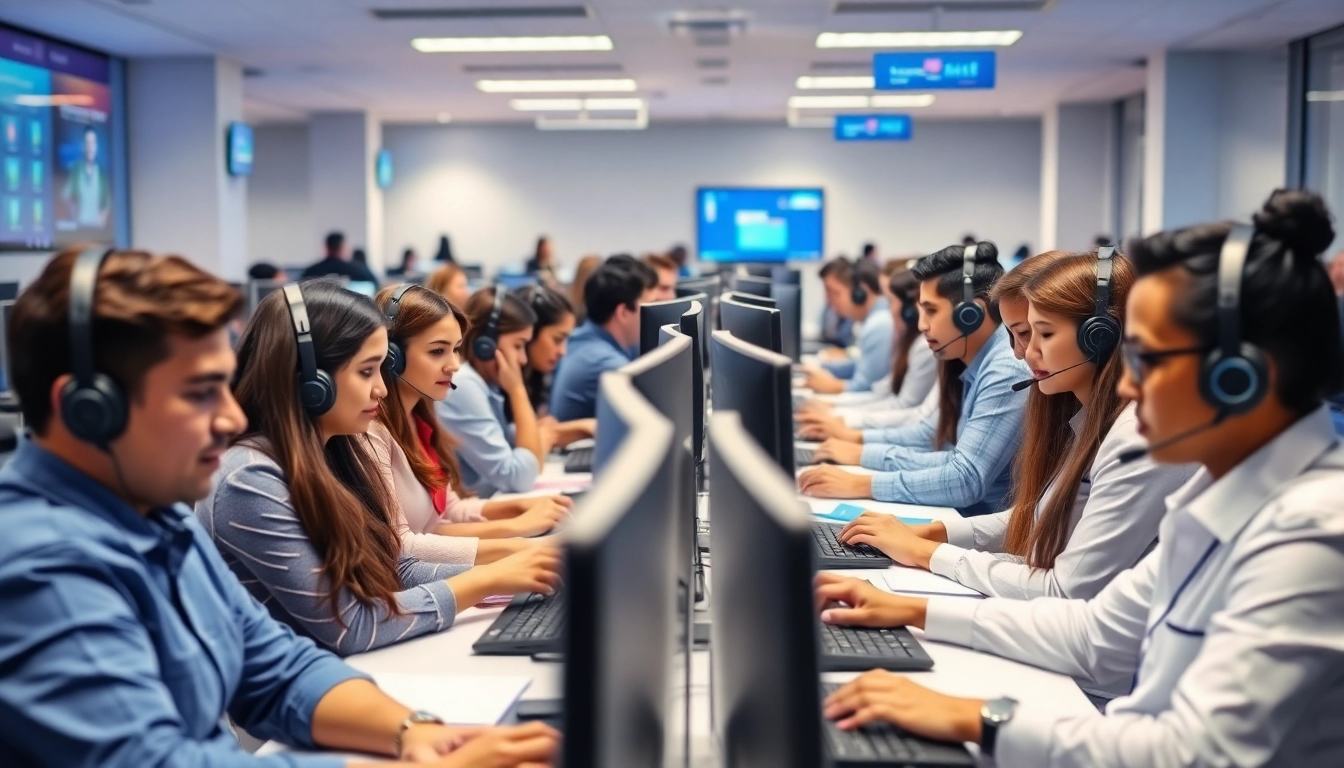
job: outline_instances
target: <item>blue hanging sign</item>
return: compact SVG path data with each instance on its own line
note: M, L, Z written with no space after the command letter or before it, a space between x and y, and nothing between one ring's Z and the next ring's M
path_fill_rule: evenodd
M955 52L879 53L874 55L874 71L875 87L880 90L940 90L963 89L991 89L995 87L996 75L996 53L991 51L977 52Z
M880 115L837 115L834 124L834 136L837 141L909 141L912 137L912 118L907 115L882 114Z

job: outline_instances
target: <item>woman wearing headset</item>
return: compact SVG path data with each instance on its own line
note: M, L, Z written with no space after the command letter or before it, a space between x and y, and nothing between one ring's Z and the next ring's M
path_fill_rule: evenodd
M1139 277L1129 297L1121 395L1136 401L1140 428L1155 462L1203 464L1195 479L1169 499L1157 549L1090 600L925 600L886 594L854 581L825 576L819 579L818 601L849 606L823 609L824 621L871 626L922 625L929 639L960 643L1103 685L1130 684L1133 692L1109 703L1104 714L1055 715L1028 698L983 701L944 696L890 673L868 672L829 698L824 711L847 729L881 719L926 736L977 742L1002 768L1086 766L1331 766L1344 764L1337 720L1344 703L1344 456L1323 401L1344 384L1336 303L1319 255L1335 237L1330 216L1319 196L1301 191L1278 191L1254 217L1254 227L1217 223L1153 235L1132 250Z
M1092 598L1119 573L1135 565L1154 544L1165 508L1164 499L1188 481L1196 469L1192 464L1158 465L1146 457L1123 463L1124 454L1143 447L1134 404L1124 402L1116 389L1124 367L1115 348L1123 335L1123 309L1135 276L1130 262L1106 249L1099 253L1063 254L1047 261L1020 290L1028 305L1025 358L1036 382L1028 396L1022 446L1014 462L1014 496L1008 508L995 514L906 527L895 516L865 513L840 532L843 543L873 545L904 565L928 569L991 596L1029 599L1041 596Z
M545 421L552 382L552 375L567 351L567 343L576 326L576 316L572 305L561 292L539 285L527 286L518 293L519 297L533 309L537 317L531 342L526 346L527 360L524 369L524 378L530 401L534 409ZM576 440L595 437L596 419L578 419L556 424L557 446L562 447Z
M439 403L435 410L443 426L458 440L457 457L461 466L464 487L485 498L498 492L518 493L532 490L546 457L557 440L555 421L539 419L529 397L522 371L538 316L523 300L497 286L473 293L465 309L469 324L463 340L467 364L453 377L457 388L453 396Z
M261 302L239 344L236 396L248 419L248 429L223 456L210 494L195 509L232 571L273 616L342 655L365 651L451 626L458 611L493 594L550 591L558 582L559 557L552 547L537 546L480 567L423 563L404 553L395 529L395 502L376 465L365 436L386 393L380 371L388 346L383 317L371 301L330 281L315 280L274 292Z
M383 289L374 300L387 317L389 338L388 364L381 371L387 395L379 404L378 419L369 427L370 444L385 479L398 501L398 529L404 549L420 560L449 563L487 563L537 544L535 540L512 538L546 533L566 517L570 502L566 497L526 498L505 501L461 498L455 487L461 477L452 442L434 414L434 404L447 398L461 364L460 358L465 316L438 294L410 283Z
M852 442L862 442L862 430L898 426L916 421L920 418L921 406L928 402L936 408L936 400L929 400L937 382L937 360L929 346L918 342L922 337L918 328L918 281L909 269L892 273L887 282L887 295L896 333L892 372L877 383L871 393L847 393L836 396L833 402L812 399L798 413L799 432L808 440L823 440L833 436Z

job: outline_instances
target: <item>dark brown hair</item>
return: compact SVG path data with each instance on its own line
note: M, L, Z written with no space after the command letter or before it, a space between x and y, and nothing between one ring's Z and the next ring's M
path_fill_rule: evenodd
M396 374L389 367L383 366L382 375L388 394L379 404L378 420L386 427L405 455L413 473L422 486L433 491L451 487L459 496L466 495L461 482L461 470L454 453L455 443L440 423L432 403L419 395L411 413L429 426L437 465L423 455L415 424L408 418ZM406 355L408 341L424 332L450 314L457 322L465 335L468 325L466 316L441 295L431 290L411 288L402 295L396 317L388 322L389 339L398 343ZM379 290L374 302L385 314L392 295L400 286L392 285Z
M468 361L485 363L492 362L478 360L473 349L475 340L483 335L494 306L496 287L481 288L471 296L464 310L470 326L464 329L464 348ZM497 332L499 336L530 329L536 325L537 317L531 308L510 291L504 298L497 327Z
M139 397L146 372L168 358L170 336L196 339L218 331L238 314L243 302L240 292L179 256L155 256L143 251L115 251L105 259L97 277L92 338L95 368L117 382L131 399ZM71 271L84 247L74 247L51 258L39 277L18 298L13 308L7 341L12 381L26 423L38 435L45 434L51 415L51 388L57 379L72 372L68 314Z
M1083 478L1094 461L1099 446L1126 405L1116 389L1123 370L1122 357L1115 351L1096 368L1084 421L1075 438L1069 423L1081 407L1076 398L1068 394L1046 395L1033 386L1028 398L1023 444L1015 459L1011 514L1003 551L1025 557L1032 569L1050 569L1068 541L1075 498ZM1058 254L1022 287L1022 296L1039 310L1062 315L1080 325L1095 312L1096 253ZM1131 261L1117 254L1114 259L1108 313L1123 329L1125 301L1136 276ZM1035 511L1051 482L1055 483L1039 514Z
M912 323L903 323L894 338L891 390L892 394L898 394L908 371L910 351L915 341L920 336L917 319ZM889 290L902 304L903 309L917 307L918 301L918 281L909 269L901 269L891 274L888 281Z
M323 443L316 419L306 413L299 399L296 382L298 350L284 291L274 291L260 302L238 345L238 374L234 392L249 421L248 432L238 438L269 455L283 470L294 510L308 538L321 556L331 611L343 627L338 596L343 589L363 605L381 604L393 615L399 611L394 595L404 588L397 568L402 546L394 527L395 503L364 435L337 435ZM317 367L333 375L353 358L371 334L383 326L383 316L368 298L344 289L333 280L311 280L301 283L310 324Z
M465 273L463 269L455 263L446 263L430 274L425 283L425 287L438 294L446 296L449 285L457 275Z

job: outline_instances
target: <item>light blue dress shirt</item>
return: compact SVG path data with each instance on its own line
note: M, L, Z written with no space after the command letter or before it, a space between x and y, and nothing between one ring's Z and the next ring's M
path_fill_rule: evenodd
M623 348L607 330L590 321L585 321L569 339L567 353L561 360L554 374L550 403L551 415L560 422L595 417L598 383L602 373L620 368L635 358L637 353Z
M1027 391L1014 392L1011 385L1030 377L1028 366L1014 358L1008 335L995 332L961 375L964 393L955 445L933 448L939 415L936 411L918 423L900 427L865 431L861 465L880 472L872 478L873 493L876 500L938 506L952 506L968 517L1001 510L1009 491L1011 464L1020 445Z
M279 755L260 759L245 753L222 723L224 713L254 736L312 749L312 717L318 701L337 684L364 676L276 621L239 584L194 518L183 507L161 508L145 518L78 470L26 439L0 475L0 515L7 531L0 539L0 766L48 766L343 766L344 759Z
M830 364L826 366L837 378L846 379L846 392L870 392L876 383L892 372L892 361L894 325L887 298L878 298L866 318L856 326L855 334L859 353L856 359Z
M471 365L464 365L453 378L457 387L448 398L436 404L436 412L442 425L458 442L456 453L462 471L463 485L482 497L489 497L497 493L518 493L531 491L541 470L536 457L530 450L515 447L515 428L505 417L505 396L495 387L487 383Z

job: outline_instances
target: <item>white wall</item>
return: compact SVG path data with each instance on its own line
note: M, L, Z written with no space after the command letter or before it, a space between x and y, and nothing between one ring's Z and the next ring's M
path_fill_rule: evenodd
M1272 190L1285 185L1288 124L1288 94L1289 66L1286 48L1266 52L1223 53L1220 74L1219 164L1218 217L1248 220L1251 213L1259 209Z
M264 261L279 266L306 266L321 257L321 240L315 239L309 187L309 130L306 123L258 126L254 133L254 171L249 180L248 213L249 263Z

